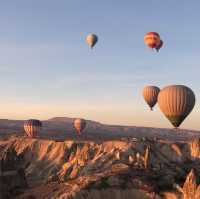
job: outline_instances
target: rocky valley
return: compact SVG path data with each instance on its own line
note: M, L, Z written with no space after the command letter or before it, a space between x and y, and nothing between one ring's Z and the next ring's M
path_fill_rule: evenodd
M107 199L111 198L124 199L158 199L162 198L171 199L198 199L200 193L199 178L200 166L199 162L200 154L200 141L197 139L190 141L178 141L180 142L152 139L143 137L139 139L127 138L122 140L96 141L90 141L82 140L76 141L70 140L64 141L60 141L41 139L34 139L18 136L12 136L0 140L0 155L1 163L0 178L1 198L36 199L85 199L102 198Z

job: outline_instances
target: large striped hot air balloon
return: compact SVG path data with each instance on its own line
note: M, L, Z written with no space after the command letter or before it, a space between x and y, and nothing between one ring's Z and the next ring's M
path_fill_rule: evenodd
M162 48L163 44L163 41L161 39L160 42L158 45L159 46L155 46L157 47L155 48L158 53L161 48Z
M38 135L39 131L40 131L42 126L42 122L38 120L34 119L29 119L31 120L27 120L24 124L24 129L27 136L32 138Z
M76 130L79 136L80 134L81 136L82 131L85 129L86 125L86 121L83 119L78 118L74 120L74 127Z
M160 35L158 33L154 32L148 32L144 37L144 41L147 46L152 49L157 47L160 43Z
M86 38L86 42L91 48L92 49L95 45L97 43L98 39L97 35L93 34L89 34Z
M146 86L145 88L144 86L143 93L143 97L146 102L149 106L152 111L153 109L153 108L157 102L157 98L160 91L160 89L158 87L154 86Z
M188 115L189 115L193 108L195 104L195 96L192 90L189 88L183 85L174 85L166 87L165 88L161 90L158 96L158 103L161 110L164 114L169 120L175 128L179 127L180 125Z

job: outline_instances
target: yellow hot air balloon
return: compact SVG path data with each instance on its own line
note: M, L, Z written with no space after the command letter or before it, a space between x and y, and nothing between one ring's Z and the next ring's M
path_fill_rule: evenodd
M82 132L86 126L86 121L83 119L78 118L74 120L74 127L76 130L79 136L80 135L81 135Z
M98 39L97 35L93 34L89 34L86 38L86 42L92 49L94 47L98 40Z
M152 111L153 109L153 108L157 102L157 98L160 91L160 89L158 87L154 86L146 86L145 88L144 86L143 93L143 97L146 102L149 106Z
M158 96L158 103L161 110L164 114L169 120L175 128L178 128L185 118L189 115L193 108L195 104L195 96L192 90L189 88L183 85L172 85L166 87L161 90Z

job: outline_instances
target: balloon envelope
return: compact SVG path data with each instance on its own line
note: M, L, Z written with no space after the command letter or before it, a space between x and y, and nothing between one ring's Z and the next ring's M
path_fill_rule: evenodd
M145 88L144 86L143 93L143 97L144 99L151 109L152 111L152 109L155 105L157 102L157 98L160 91L160 89L158 87L154 86L146 86Z
M86 125L86 121L83 119L78 118L74 120L74 127L79 135L81 135L82 131L85 129Z
M29 119L31 120L27 120L24 124L24 129L27 136L32 138L38 135L39 131L40 131L42 126L42 122L38 120L34 119Z
M86 38L86 41L88 45L92 48L94 47L98 40L98 39L97 35L93 34L89 34Z
M195 104L195 96L192 90L189 88L183 85L174 85L163 88L158 95L158 103L161 110L164 114L169 120L175 128L179 127L180 125L188 115L189 115L193 108Z
M159 45L160 41L160 35L156 32L149 32L145 34L144 39L145 44L150 48L152 48L152 49L157 47Z

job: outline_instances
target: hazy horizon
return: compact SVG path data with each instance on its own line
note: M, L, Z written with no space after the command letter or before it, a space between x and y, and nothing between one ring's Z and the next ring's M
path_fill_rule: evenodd
M183 123L180 128L200 130L200 123L196 120L200 117L199 108L199 99L200 95L199 88L199 62L200 40L199 36L200 30L198 26L200 15L199 10L200 2L191 3L185 0L175 2L171 0L160 2L155 0L145 1L126 0L126 3L106 0L98 1L81 0L69 1L60 0L56 1L28 1L22 0L17 2L9 2L1 1L0 12L0 79L1 89L0 118L17 119L26 119L30 118L47 119L57 116L80 117L110 124L145 126L168 128L172 127L156 105L155 111L151 112L144 101L141 94L144 86L149 85L156 85L161 88L173 84L183 84L189 86L194 92L196 96L196 104L193 111ZM150 31L158 31L164 41L164 46L159 53L153 52L146 47L143 40L144 34ZM96 33L99 37L99 41L92 52L85 42L86 35L92 32Z

